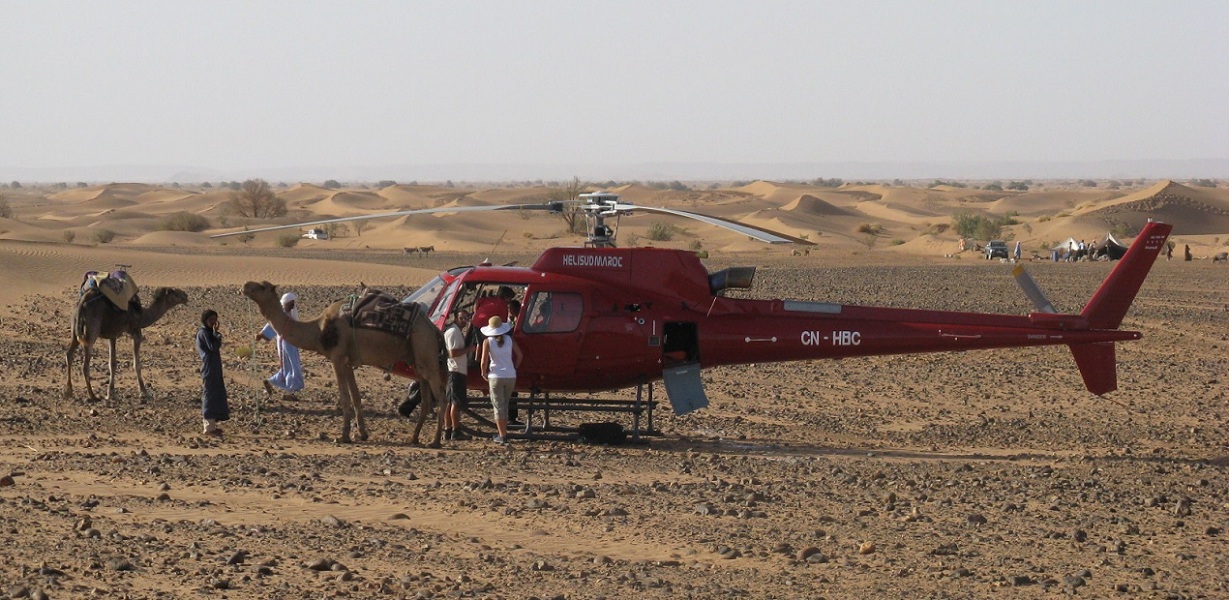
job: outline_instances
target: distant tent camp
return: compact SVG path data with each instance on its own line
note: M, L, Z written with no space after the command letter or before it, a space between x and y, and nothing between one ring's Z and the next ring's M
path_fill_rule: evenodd
M1072 237L1069 237L1068 239L1051 248L1054 250L1062 252L1078 248L1079 242Z
M1098 244L1096 256L1099 257L1103 255L1108 256L1108 260L1116 260L1121 259L1128 249L1128 246L1123 244L1116 239L1111 233L1107 233L1101 242Z

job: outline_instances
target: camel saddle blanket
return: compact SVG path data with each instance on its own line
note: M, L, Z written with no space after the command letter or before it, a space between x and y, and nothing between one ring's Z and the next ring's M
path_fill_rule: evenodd
M137 294L138 290L134 280L124 270L109 272L90 271L85 273L78 297L83 297L95 290L104 296L119 309L126 310L132 298Z
M378 290L365 290L359 295L350 297L349 301L342 306L341 314L349 319L353 326L378 330L405 337L409 336L413 330L413 322L422 308L418 303L402 303L393 297Z

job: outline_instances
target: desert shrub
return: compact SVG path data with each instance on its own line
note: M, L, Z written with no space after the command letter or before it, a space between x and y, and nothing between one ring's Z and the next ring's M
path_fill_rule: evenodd
M1196 179L1191 182L1194 185L1200 187L1217 188L1217 181L1213 179L1200 178L1202 179Z
M814 179L810 183L815 186L820 187L837 188L842 186L844 183L843 179L835 178L826 179L822 177Z
M116 234L112 230L106 229L100 229L93 232L92 238L96 243L105 244L113 241Z
M700 240L696 239L697 240L692 240L689 244L688 249L694 251L698 251L702 249L702 244Z
M0 195L0 218L13 218L13 212L11 207L7 199Z
M382 180L378 182L377 187L381 189L389 187L396 185L396 181L392 180Z
M1115 236L1121 238L1127 238L1136 236L1139 232L1138 228L1126 222L1115 223L1110 232Z
M961 211L952 215L952 229L961 236L966 238L970 237L987 240L1001 238L1004 226L1019 224L1018 220L1014 218L1016 214L1014 211L1003 217L994 217L969 213Z
M237 236L238 241L242 242L242 243L246 244L250 242L255 238L255 234L251 233L244 233Z
M331 179L326 181L321 185L326 189L339 189L343 186L336 180Z
M284 234L278 237L277 241L278 247L288 248L296 246L300 239L300 235L293 233L287 233L289 234Z
M880 224L876 223L876 224L865 223L858 226L857 232L872 236L878 236L884 231L884 227Z
M74 240L76 236L75 232L67 229L62 232L62 237L65 242L71 244Z
M285 201L274 194L266 181L259 179L245 181L236 193L232 193L227 205L228 209L244 217L261 218L274 218L286 215L287 209Z
M199 232L209 228L210 224L206 218L198 214L182 211L167 217L159 223L158 228L161 230L195 232Z
M653 223L650 227L648 233L648 239L656 241L668 241L672 240L674 233L673 227L666 223L658 221Z

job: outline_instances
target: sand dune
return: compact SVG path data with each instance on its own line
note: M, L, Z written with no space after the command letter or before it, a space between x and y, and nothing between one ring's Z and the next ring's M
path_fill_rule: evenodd
M877 223L892 240L891 255L943 258L958 241L954 230L913 242L936 225L950 224L953 213L968 212L994 219L1013 215L1018 224L1003 228L1002 237L1040 248L1056 239L1096 239L1107 232L1135 230L1150 218L1175 224L1175 235L1200 255L1213 254L1229 241L1229 189L1195 187L1165 179L1140 188L1087 188L1060 182L1053 185L1035 184L1030 192L998 191L942 185L931 188L884 184L846 185L836 188L760 180L737 188L658 190L636 182L611 188L629 203L702 213L764 227L781 227L786 234L822 237L832 253L863 254L888 250L888 243L867 247L860 226ZM271 221L230 215L226 205L234 192L228 189L172 189L142 184L113 184L76 189L40 191L31 189L10 197L16 218L0 239L59 241L65 228L77 232L79 244L101 227L120 234L113 244L145 247L165 245L205 247L222 244L206 234L244 226L249 228L422 208L484 206L543 202L553 191L545 186L472 188L423 185L391 185L377 191L362 189L330 190L313 184L299 184L276 192L291 210L287 216ZM582 236L566 234L561 217L527 212L484 211L423 215L368 223L361 236L349 226L335 240L299 242L304 247L398 250L407 246L431 246L452 251L479 252L496 244L510 252L537 252L554 245L580 245ZM622 218L625 239L644 243L654 222L665 222L685 233L686 241L714 251L788 253L788 247L746 247L741 236L678 217L643 214ZM205 234L180 236L156 232L163 218L180 211L205 215L216 229ZM256 248L276 246L285 231L259 235L249 243Z
M815 196L808 194L804 194L794 201L783 206L781 210L795 212L808 215L829 216L847 216L853 214L848 211L837 207Z

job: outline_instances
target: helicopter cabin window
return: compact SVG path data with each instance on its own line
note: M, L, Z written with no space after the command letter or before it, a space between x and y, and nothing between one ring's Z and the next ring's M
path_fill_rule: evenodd
M544 292L535 292L529 300L525 312L526 316L520 330L525 333L564 333L574 331L578 328L583 314L583 304L581 294L568 292Z

